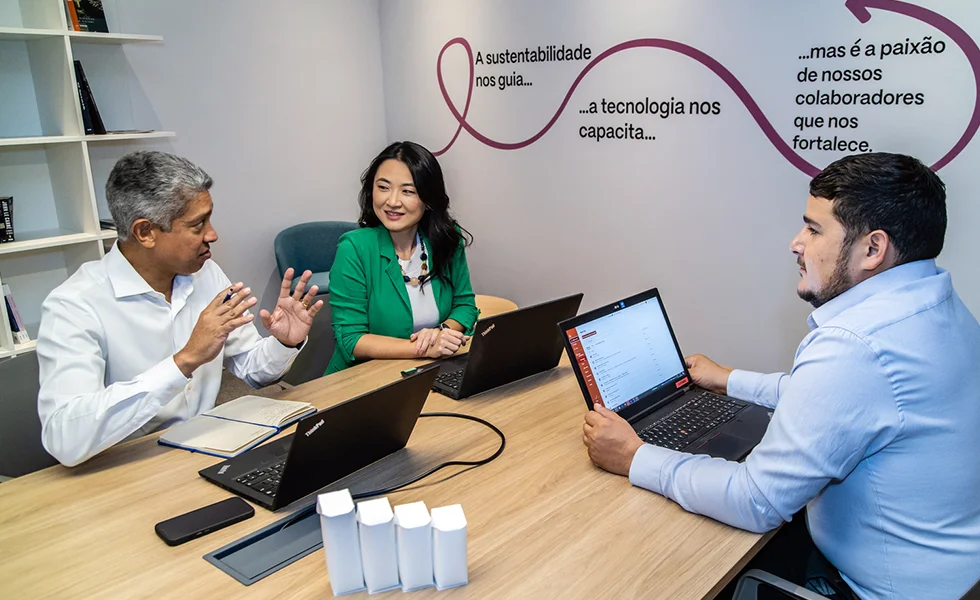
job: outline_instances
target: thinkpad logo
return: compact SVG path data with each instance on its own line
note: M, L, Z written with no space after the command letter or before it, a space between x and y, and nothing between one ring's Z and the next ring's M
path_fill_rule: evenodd
M324 420L322 419L314 425L310 430L305 433L305 436L308 437L312 435L314 433L324 424Z
M219 470L218 475L222 475L228 470L230 465L223 465Z
M495 324L491 324L489 327L482 332L481 333L482 336L485 336L491 331L495 328Z

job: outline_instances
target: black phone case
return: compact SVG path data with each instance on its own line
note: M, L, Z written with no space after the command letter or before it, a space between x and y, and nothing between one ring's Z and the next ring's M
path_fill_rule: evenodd
M155 533L170 546L175 546L239 522L254 516L255 511L252 506L240 498L233 497L189 512L155 524Z

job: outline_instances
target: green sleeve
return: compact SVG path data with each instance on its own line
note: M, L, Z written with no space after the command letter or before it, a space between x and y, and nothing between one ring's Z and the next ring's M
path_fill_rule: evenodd
M359 339L368 332L368 296L365 271L352 240L341 237L330 273L329 287L332 316L332 324L338 351L348 365L355 361L353 351Z
M452 306L448 318L459 322L465 329L466 335L472 335L479 314L470 280L470 275L465 254L463 241L451 259L449 274L453 291Z

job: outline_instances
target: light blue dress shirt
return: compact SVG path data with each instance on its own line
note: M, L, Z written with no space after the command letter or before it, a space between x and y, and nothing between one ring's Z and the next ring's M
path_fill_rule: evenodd
M760 532L773 529L807 505L807 522L813 541L861 598L958 599L980 576L980 326L953 289L949 274L930 260L901 265L874 276L813 311L808 320L811 331L800 344L790 375L733 371L728 384L728 395L774 409L771 424L761 442L742 463L644 445L632 460L630 482L672 499L684 508L745 530Z

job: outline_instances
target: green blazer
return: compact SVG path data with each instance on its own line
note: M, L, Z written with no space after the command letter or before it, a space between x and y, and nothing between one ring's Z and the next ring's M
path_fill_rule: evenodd
M371 334L408 339L413 331L413 317L410 302L391 238L387 229L380 225L372 228L362 228L346 233L340 237L335 259L330 271L329 289L336 348L324 375L337 372L355 364L353 349L362 335ZM434 293L440 320L453 319L465 327L467 335L471 334L479 313L476 306L463 246L461 245L444 270L445 278L433 278L426 288L426 293ZM422 236L426 247L431 247L428 239Z

